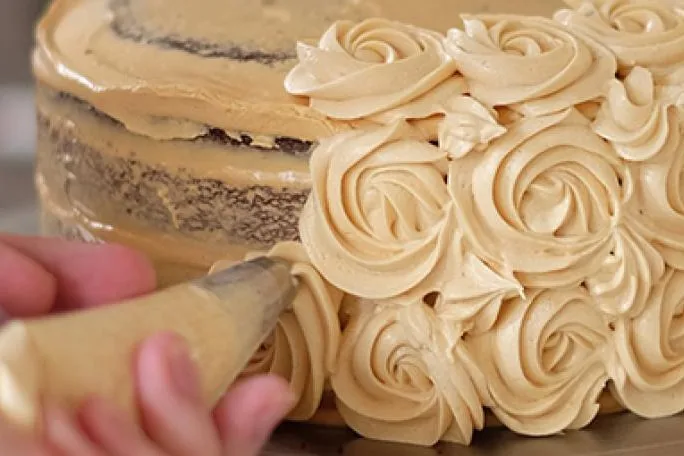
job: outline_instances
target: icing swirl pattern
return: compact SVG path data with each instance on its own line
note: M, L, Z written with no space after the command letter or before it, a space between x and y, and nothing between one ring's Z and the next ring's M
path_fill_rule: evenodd
M660 252L667 263L678 269L684 269L684 145L680 125L682 117L678 116L674 108L669 108L668 123L668 138L661 152L654 159L633 165L634 174L640 183L636 188L635 197L630 205L631 220L634 225Z
M290 94L308 96L311 107L332 118L343 119L358 119L382 112L414 100L432 89L455 73L454 63L445 52L442 44L443 38L440 34L408 25L381 19L368 19L357 24L347 21L336 22L324 35L316 47L300 42L297 49L299 64L286 76L285 87Z
M604 257L602 267L593 275L587 277L585 284L597 301L597 304L607 316L631 315L636 316L640 314L647 305L652 287L659 281L665 271L665 263L660 253L642 236L633 229L627 226L620 226L612 237L611 244L612 248L610 254Z
M684 11L672 2L657 0L602 0L576 1L569 2L576 5L576 9L565 9L556 13L555 19L570 29L594 38L609 47L617 57L621 71L625 72L637 65L652 70L662 81L673 80L684 81L681 65L684 54Z
M615 324L614 340L619 361L612 367L618 371L613 374L615 396L633 412L648 418L662 417L678 413L684 408L684 275L682 271L668 270L663 279L652 291L650 304L643 313L634 319L620 319Z
M669 117L676 114L671 111L666 104L656 98L656 89L651 71L640 67L635 67L623 81L615 79L609 83L606 100L594 123L594 131L606 140L610 141L620 157L629 161L642 161L650 159L664 149L670 136L669 132L670 126Z
M483 15L478 16L465 15L464 20L465 30L453 29L449 31L445 49L456 61L458 69L466 78L471 95L490 106L508 105L528 115L542 115L562 111L582 102L592 100L601 95L605 84L614 77L617 65L614 57L608 49L589 39L559 27L552 20L536 17Z
M608 379L606 364L611 355L608 331L600 313L587 292L579 288L528 291L527 299L515 299L507 303L493 331L472 340L468 345L486 376L493 404L492 410L501 421L512 430L528 435L548 435L564 430L584 427L592 421L599 409L597 400Z
M606 143L591 130L588 120L576 111L571 110L558 114L535 118L526 118L510 126L508 132L492 144L480 159L463 162L456 161L451 164L449 179L459 224L480 255L503 270L510 269L526 287L561 287L578 283L598 271L611 249L611 241L631 179L629 171Z
M474 429L481 429L484 425L483 403L487 398L484 379L461 341L462 330L459 326L449 324L426 305L418 303L406 306L383 302L379 303L360 301L346 330L341 348L338 368L331 379L339 404L339 409L348 424L362 435L373 438L425 445L431 445L440 440L469 444Z
M273 334L251 360L244 374L269 373L277 374L288 380L293 391L298 399L297 403L289 415L290 420L309 420L319 408L327 378L335 368L340 340L340 325L338 314L342 297L342 293L325 282L311 264L301 244L290 242L277 244L267 255L282 258L292 263L292 274L299 279L299 286L290 311L282 316ZM263 255L255 251L247 256L247 260Z
M391 298L409 290L428 276L443 255L454 229L452 210L446 185L447 161L446 152L421 140L418 132L403 121L396 124L371 130L357 130L323 142L311 156L312 194L301 215L300 231L303 242L313 263L325 278L339 288L354 295L371 299Z

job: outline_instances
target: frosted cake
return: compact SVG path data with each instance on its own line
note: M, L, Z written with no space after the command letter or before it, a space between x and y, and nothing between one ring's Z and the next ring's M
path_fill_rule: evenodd
M577 2L506 2L492 15L490 3L438 1L239 1L63 0L55 2L40 23L34 64L38 85L39 152L37 182L43 204L45 232L92 241L122 242L146 251L157 264L162 286L202 274L213 267L263 254L291 259L302 282L293 307L244 373L271 371L287 377L300 399L290 419L347 425L365 437L427 445L443 440L467 444L489 416L521 435L540 436L588 426L601 409L623 408L650 419L684 411L684 203L682 198L684 73L684 12L675 1L616 0Z

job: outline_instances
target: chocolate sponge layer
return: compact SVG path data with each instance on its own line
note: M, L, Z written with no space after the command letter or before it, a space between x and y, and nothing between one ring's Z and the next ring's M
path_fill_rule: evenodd
M145 156L145 150L134 151L130 156L113 155L98 149L82 140L72 122L60 116L51 116L48 110L41 110L39 101L39 162L44 174L50 177L52 185L60 186L71 202L86 212L101 216L108 220L126 220L166 232L180 233L199 240L242 244L259 248L267 247L280 240L298 240L298 217L309 193L309 189L293 188L279 188L261 185L238 186L225 181L193 175L188 169L167 169L162 163L156 164L139 158ZM107 128L119 128L127 135L122 126L111 124L112 120L81 102L64 95L52 98L51 103L81 103L81 108L86 109L97 123L107 123ZM234 141L215 133L196 141L226 142L226 147L235 147ZM306 148L308 154L310 145L299 141L292 149ZM250 147L247 139L239 147Z

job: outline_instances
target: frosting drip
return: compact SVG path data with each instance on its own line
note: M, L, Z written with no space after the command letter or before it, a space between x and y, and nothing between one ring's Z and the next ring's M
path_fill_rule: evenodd
M541 115L561 111L579 103L593 99L601 95L604 84L614 77L616 66L615 58L607 49L592 40L579 36L559 27L550 20L538 17L508 16L467 16L463 18L465 26L464 30L454 28L449 31L446 48L457 64L458 69L467 79L470 91L473 96L490 106L510 105L514 109L530 115Z

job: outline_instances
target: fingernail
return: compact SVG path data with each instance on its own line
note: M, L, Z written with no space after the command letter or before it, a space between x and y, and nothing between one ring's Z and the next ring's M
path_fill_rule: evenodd
M199 374L196 366L191 358L185 342L179 337L174 337L170 344L168 361L171 378L178 393L194 401L200 400L200 387Z

